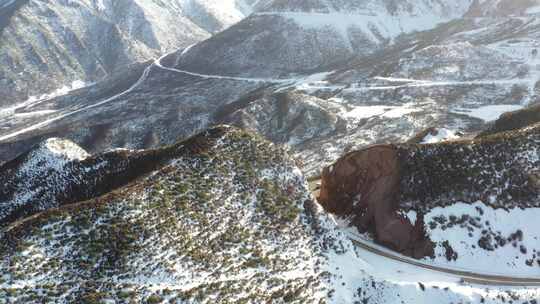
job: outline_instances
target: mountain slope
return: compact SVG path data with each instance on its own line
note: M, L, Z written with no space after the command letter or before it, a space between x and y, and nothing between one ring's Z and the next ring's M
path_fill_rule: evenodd
M390 43L401 34L431 29L441 23L463 16L467 11L470 1L462 0L452 4L447 4L442 1L403 1L383 3L376 1L337 1L305 1L290 3L286 1L274 1L259 7L253 15L227 31L196 46L182 56L175 65L179 68L209 74L248 75L259 77L276 77L293 73L304 73L315 69L334 65L355 57L372 54Z
M81 0L65 2L35 1L16 0L7 3L0 13L5 14L0 25L0 90L4 98L0 103L0 107L25 99L29 96L41 95L65 86L69 87L73 81L92 82L99 80L116 69L131 63L156 57L165 52L183 48L207 38L213 34L241 20L252 9L245 2L233 0L216 2L199 0L183 1L169 0L165 1L127 0L118 1L104 0ZM242 11L236 6L243 5Z
M155 150L138 151L126 150L116 150L92 156L71 142L66 140L51 138L38 145L15 159L0 166L0 180L4 186L0 192L0 226L5 226L15 221L42 211L68 204L89 199L111 191L147 174L165 165L174 155L188 153L193 150L205 148L206 142L222 136L226 129L217 128L207 132L203 135L193 137L176 145L165 147Z
M540 296L535 288L501 288L481 287L459 282L459 278L441 276L409 268L355 248L329 217L313 202L304 179L294 162L283 150L249 133L222 127L222 135L206 139L203 133L197 142L209 144L185 153L174 154L173 161L149 175L96 199L47 211L17 223L0 232L0 297L9 301L29 303L49 302L68 303L133 302L156 303L229 303L233 301L248 303L272 302L277 303L432 303L436 301L443 303L466 301L476 303L499 303L501 298L511 297L516 301L529 301Z
M108 77L106 81L61 97L20 104L0 113L0 158L6 161L50 136L70 139L92 153L119 147L138 149L174 143L178 138L191 136L212 125L230 123L260 132L276 143L289 144L304 164L303 171L316 176L322 167L334 161L345 152L371 144L405 141L429 127L444 129L457 134L474 134L505 112L522 109L538 100L540 22L533 3L523 3L520 9L503 16L491 12L494 2L460 2L457 8L441 2L412 2L393 11L381 3L341 1L302 2L309 6L303 8L291 3L269 1L256 4L254 13L246 19L198 45L173 52L155 61L127 68L120 73ZM361 43L370 51L350 53L344 45L326 39L341 39L332 26L315 29L298 25L289 13L340 20L331 14L364 13L370 9L378 18L404 21L417 16L440 16L423 31L409 33L405 30L395 39L381 43ZM480 9L484 17L467 17L472 4ZM317 37L312 45L297 37Z

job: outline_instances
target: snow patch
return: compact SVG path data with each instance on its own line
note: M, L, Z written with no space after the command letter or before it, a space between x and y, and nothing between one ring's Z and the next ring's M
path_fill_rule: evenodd
M26 161L20 169L20 174L28 174L33 171L43 169L47 170L52 169L57 171L61 171L67 163L74 161L80 161L90 156L86 151L72 142L67 140L56 138L50 138L39 145L37 149L31 152Z
M426 136L424 138L421 143L426 144L437 143L442 141L446 141L459 138L455 131L443 128L442 129L438 129L436 130L437 134L433 135L434 134L430 133Z
M16 114L17 110L26 109L30 108L42 102L56 97L65 95L75 90L85 87L86 83L82 81L78 80L73 82L71 83L73 84L64 86L50 93L39 96L31 96L25 101L15 105L0 109L0 118L9 117ZM35 115L42 114L47 114L43 111L38 112L34 112ZM19 116L24 116L24 113L20 113Z
M341 115L345 118L359 120L376 116L382 116L388 118L399 118L404 116L418 111L414 103L407 103L400 106L383 106L379 105L369 106L352 106L352 109L348 111L344 111Z
M497 120L502 114L523 109L525 107L522 105L488 105L477 108L471 109L459 108L454 110L453 112L459 114L463 114L486 121L487 122Z
M104 0L96 0L96 5L98 10L100 11L104 11L106 10L106 6L104 2Z
M526 10L526 13L529 14L533 15L538 14L540 14L540 6L533 6L535 7L531 7Z
M385 7L372 7L363 9L359 9L348 12L333 10L325 13L321 12L298 12L294 11L274 12L264 12L254 13L257 15L277 15L292 20L299 26L305 29L318 30L329 28L334 29L350 47L352 49L351 37L349 33L353 30L359 30L366 35L369 40L376 43L382 43L386 40L392 40L402 34L417 31L429 30L441 23L447 22L455 18L461 17L468 7L467 1L463 1L464 5L459 5L449 14L442 13L432 8L421 9L419 4L416 12L401 11L396 13L390 13Z
M433 241L437 243L435 263L444 264L448 267L486 273L494 273L512 276L540 276L540 225L540 208L516 209L505 210L501 209L494 209L481 202L477 202L473 204L457 203L445 208L435 208L425 215L428 233ZM486 250L480 247L479 240L493 233L502 236L501 240L497 242L494 237L489 237L491 244L496 245L490 250ZM441 244L446 241L458 255L456 261L448 261L445 256L445 249ZM464 215L468 221L454 225L444 224L430 227L430 223L439 221L443 218L449 220L453 219L460 222ZM509 241L508 237L516 234L516 240ZM431 259L426 262L433 262ZM492 265L497 265L496 269Z

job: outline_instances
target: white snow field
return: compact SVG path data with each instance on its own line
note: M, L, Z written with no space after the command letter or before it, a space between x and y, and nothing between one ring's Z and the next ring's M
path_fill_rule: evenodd
M453 218L460 219L466 216L478 219L472 226L469 222L452 225L439 225L435 227L428 225L428 232L434 242L438 243L435 262L456 269L464 269L486 273L492 273L516 276L540 277L540 220L540 208L528 208L524 210L517 208L509 210L498 209L496 210L479 202L473 204L457 203L449 207L443 208L438 207L430 211L425 217L426 224L442 217L448 219ZM449 244L458 255L457 260L449 262L445 257L445 248L441 245L444 240L448 240ZM493 247L488 250L482 249L479 244L479 240L484 236L492 241Z
M336 264L336 268L343 270L343 280L361 282L366 280L366 276L371 277L372 285L362 289L367 298L371 298L376 303L389 303L393 304L404 303L420 303L424 304L441 303L503 303L503 299L514 297L523 301L540 300L540 291L534 284L526 288L526 283L512 287L504 283L489 283L491 276L503 276L515 277L516 281L520 281L524 278L537 278L540 282L540 275L528 274L517 275L517 272L506 272L498 273L493 271L493 263L489 269L480 269L476 267L469 268L446 264L440 260L433 261L428 259L419 261L400 255L374 243L365 235L360 235L356 228L349 227L347 220L334 218L335 224L345 237L374 249L374 251L367 250L362 246L352 244L356 256L331 256L330 263ZM454 269L456 273L463 272L472 272L471 277L451 273ZM431 269L429 267L448 269L448 273ZM488 277L485 281L480 278L484 276ZM417 264L426 266L420 268ZM345 301L340 303L350 303Z

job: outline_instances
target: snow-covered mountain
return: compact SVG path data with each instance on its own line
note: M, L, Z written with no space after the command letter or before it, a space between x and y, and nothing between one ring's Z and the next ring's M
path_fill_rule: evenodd
M430 30L402 34L396 39L369 49L367 53L355 52L352 57L343 53L346 48L330 41L316 39L332 62L320 59L309 43L289 35L293 31L303 35L317 32L296 25L282 15L277 1L255 4L255 13L243 21L199 44L169 54L155 61L129 67L110 76L105 81L56 99L34 100L4 109L0 114L0 153L3 160L8 160L50 136L69 138L91 152L123 147L137 149L169 144L220 123L234 124L259 132L275 142L290 145L304 164L305 173L317 174L323 165L334 162L343 152L375 143L405 141L429 127L443 128L454 133L474 133L504 112L523 108L537 101L540 34L539 17L531 10L536 6L532 4L521 15L468 17L468 6L464 4L454 11L443 4L420 2L414 14L402 9L394 12L400 21L436 6L437 15L452 19L448 12L460 12L452 21L440 24L434 22ZM332 14L340 10L327 7L316 12L312 8L304 9L303 14ZM360 9L344 2L342 11L356 12ZM379 11L391 14L387 7L378 5ZM322 34L325 38L333 39L341 36ZM291 7L291 11L297 12L301 8ZM274 35L280 35L280 40L273 39ZM298 49L288 48L294 43Z
M264 5L257 6L254 14L229 30L209 40L194 47L181 58L178 65L188 69L212 74L225 72L230 75L256 75L262 77L275 77L285 74L304 72L343 62L357 56L372 54L395 40L401 34L431 29L439 24L464 16L471 4L470 0L455 1L450 4L444 1L334 1L271 1Z
M0 232L0 297L8 302L29 303L47 302L70 303L130 302L151 303L229 303L233 301L249 303L369 303L373 304L404 303L499 303L505 302L534 303L540 296L538 289L533 287L484 285L490 277L477 281L462 274L434 271L396 260L377 251L366 250L349 238L349 234L314 201L304 177L293 159L281 148L254 134L226 127L217 127L168 149L171 161L157 166L149 175L143 176L102 196L43 212L13 224Z
M237 22L251 12L251 6L247 2L236 0L209 1L205 0L121 0L31 1L21 0L3 1L0 10L0 89L2 96L0 107L25 99L29 96L40 96L65 86L69 88L73 81L91 82L98 81L118 68L132 63L156 57L163 53L182 48L203 40Z
M0 6L1 35L0 57L6 64L1 80L11 94L52 87L75 75L86 75L85 81L105 79L64 94L70 88L0 108L0 224L0 303L113 303L334 303L338 304L487 303L536 303L540 301L539 254L540 140L540 18L537 1L476 0L443 1L439 0L319 0L285 1L136 0L72 1L9 1ZM31 82L19 77L21 71L30 75Z

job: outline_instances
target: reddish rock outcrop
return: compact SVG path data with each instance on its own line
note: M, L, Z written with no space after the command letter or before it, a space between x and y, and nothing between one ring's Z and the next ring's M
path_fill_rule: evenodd
M362 231L369 231L374 233L377 242L401 253L418 258L433 255L433 245L425 236L423 221L421 215L415 225L397 212L399 205L401 172L398 151L397 147L390 145L378 145L360 151L348 153L333 165L324 169L322 176L322 183L319 201L327 211L342 216L353 216L353 223Z
M527 208L540 208L540 163L538 150L540 146L540 122L521 129L512 130L516 125L506 125L511 131L480 137L470 140L451 141L425 145L413 144L381 145L346 154L332 166L325 169L322 176L319 202L330 212L343 216L352 217L352 223L362 231L372 233L379 243L407 255L415 257L431 256L433 252L433 245L426 235L422 214L438 207L446 207L459 202L473 203L479 201L494 209ZM412 209L418 213L416 223L412 223L401 214ZM526 117L519 113L514 113L507 117ZM522 124L515 118L518 127Z

